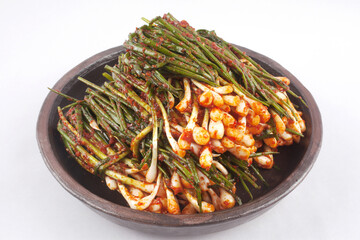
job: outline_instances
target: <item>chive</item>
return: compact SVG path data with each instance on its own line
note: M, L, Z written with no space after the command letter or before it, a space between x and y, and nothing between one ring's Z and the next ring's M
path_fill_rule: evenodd
M304 137L304 135L303 134L296 131L292 129L286 128L286 132L287 131L291 133L299 136Z

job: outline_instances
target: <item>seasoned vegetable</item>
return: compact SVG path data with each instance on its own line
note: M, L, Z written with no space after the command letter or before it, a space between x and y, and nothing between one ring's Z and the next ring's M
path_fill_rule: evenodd
M181 214L191 214L231 208L242 202L236 193L236 182L240 191L246 191L252 200L252 196L249 186L257 188L266 183L257 168L269 169L274 166L278 147L299 142L306 128L302 115L295 107L288 95L301 99L289 89L290 80L283 76L273 76L243 52L219 37L213 31L201 30L196 31L185 21L178 21L170 14L166 14L162 17L156 17L132 33L124 44L126 52L120 55L116 66L105 66L104 81L103 85L99 86L79 76L78 80L89 86L82 101L50 89L73 102L62 109L58 108L59 120L58 129L67 151L84 169L103 178L109 189L118 191L133 209L144 210L158 213Z

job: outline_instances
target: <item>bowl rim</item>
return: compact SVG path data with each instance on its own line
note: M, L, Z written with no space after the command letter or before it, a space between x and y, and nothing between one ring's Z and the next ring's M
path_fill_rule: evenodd
M94 209L120 219L144 224L155 225L166 227L193 227L197 226L221 223L252 215L265 209L273 205L283 198L296 188L300 182L302 182L311 169L320 151L322 140L322 122L320 112L316 103L312 95L301 83L296 77L278 63L268 57L246 48L234 45L252 57L266 63L274 70L281 72L291 80L291 84L299 91L308 104L311 119L313 127L308 148L299 164L291 174L273 189L262 196L249 202L231 209L224 210L211 213L188 215L177 215L163 214L159 217L160 214L135 210L109 201L94 194L78 183L67 173L57 160L56 156L52 150L48 133L50 113L57 97L55 93L49 92L43 104L38 117L36 131L37 141L41 154L46 165L57 181L71 194L87 205ZM118 46L101 52L83 61L68 72L55 84L53 88L61 91L72 78L90 71L100 64L98 62L105 62L117 56L126 49L122 46ZM316 142L313 138L317 135Z

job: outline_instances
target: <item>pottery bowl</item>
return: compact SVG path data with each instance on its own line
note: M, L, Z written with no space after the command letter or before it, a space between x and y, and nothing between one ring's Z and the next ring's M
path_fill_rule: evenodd
M38 118L37 129L37 141L46 165L56 179L67 191L97 212L110 220L127 227L143 231L164 234L180 235L187 234L200 234L223 230L246 222L263 213L292 191L307 175L315 161L321 147L322 133L322 125L320 113L316 103L308 90L287 70L271 59L253 51L242 47L237 47L245 52L272 74L278 76L287 76L291 81L291 89L308 103L308 108L303 105L296 99L291 99L294 103L300 106L307 128L305 136L300 143L287 147L279 148L280 154L275 156L275 163L278 169L265 170L261 172L269 184L269 188L264 186L260 189L252 189L254 200L250 201L244 191L239 192L244 204L231 209L202 214L190 215L176 215L160 214L130 209L126 202L118 192L109 190L99 178L85 171L68 155L56 129L56 125L58 121L57 106L66 106L69 102L65 99L50 91L44 102ZM52 88L79 99L84 96L86 85L77 80L78 75L100 85L104 80L101 75L106 64L115 65L119 53L124 52L124 48L120 46L102 52L93 56L79 64L62 77Z

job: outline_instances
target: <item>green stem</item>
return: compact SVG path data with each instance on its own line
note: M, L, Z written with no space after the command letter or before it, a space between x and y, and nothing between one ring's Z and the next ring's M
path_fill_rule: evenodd
M142 140L146 137L146 135L150 133L153 128L153 124L150 124L145 128L132 140L131 145L131 149L135 158L139 158L140 156L139 149L139 145Z

